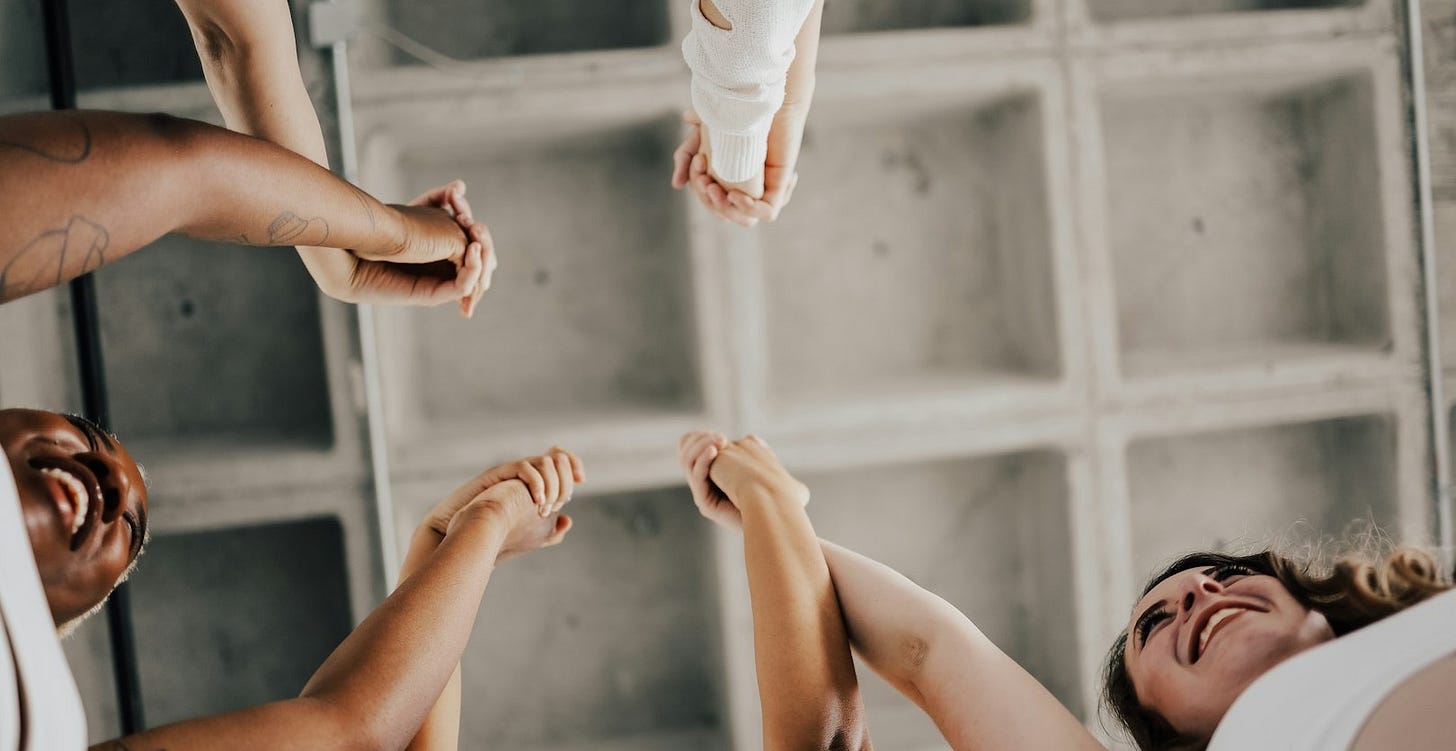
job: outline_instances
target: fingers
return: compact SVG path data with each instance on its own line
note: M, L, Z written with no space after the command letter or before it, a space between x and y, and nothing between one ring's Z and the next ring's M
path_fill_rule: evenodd
M451 189L448 195L449 206L457 218L465 227L474 224L472 208L465 197L467 186L463 180L458 179L446 186Z
M712 465L719 453L719 448L709 443L697 455L690 468L689 479L693 487L706 489L709 482L709 474ZM695 500L699 500L695 492Z
M483 248L479 242L472 242L467 248L460 276L463 280L463 289L467 290L466 294L459 299L460 314L467 319L473 314L474 300L478 299L485 270L485 265L482 258Z
M459 192L462 202L465 189L465 185L462 180L456 179L445 185L429 190L410 201L407 205L416 206L433 206L441 208L448 208L454 213L458 215L459 211L452 204L453 195Z
M481 249L479 254L482 261L482 267L477 283L468 295L461 299L461 311L463 316L468 319L472 318L486 290L490 288L493 274L499 264L494 250L493 241L485 224L477 223L470 227L469 232L474 244L478 244Z
M689 175L688 180L699 200L719 218L750 229L758 223L758 219L744 211L730 201L730 191L722 186L709 172L707 155L700 152L693 156L689 166Z
M538 470L544 479L545 485L545 497L539 500L539 512L543 517L548 515L555 506L559 498L560 486L560 480L554 460L548 456L538 456L531 460L532 465Z
M548 487L544 475L530 459L524 459L516 463L516 477L522 481L530 492L532 498L538 506L544 507L547 502L547 493Z
M674 189L680 189L688 183L690 168L694 156L698 154L701 143L701 132L698 128L694 127L674 152L673 157L674 166L671 183Z
M558 497L554 505L550 508L549 513L559 512L562 507L571 500L574 490L575 474L570 455L557 447L548 454L548 458L552 460L559 483Z

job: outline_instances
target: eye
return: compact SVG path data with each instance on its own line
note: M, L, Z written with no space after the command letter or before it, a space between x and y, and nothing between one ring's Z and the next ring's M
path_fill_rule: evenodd
M1256 575L1255 571L1248 567L1240 564L1232 563L1227 563L1216 568L1208 575L1214 580L1220 582L1224 582L1236 576L1249 576Z
M1156 610L1148 613L1139 621L1136 627L1138 639L1140 645L1145 644L1154 627L1171 616L1166 610L1160 608Z

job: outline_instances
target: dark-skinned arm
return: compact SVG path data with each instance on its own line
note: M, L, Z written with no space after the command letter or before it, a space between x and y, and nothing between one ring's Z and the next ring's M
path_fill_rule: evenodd
M525 486L516 480L493 487L458 513L441 541L411 575L339 645L311 679L299 697L221 715L167 725L93 747L93 751L256 751L403 748L409 743L451 677L463 653L498 555L555 544L570 525L564 516L541 517Z
M443 210L423 207L386 206L311 161L266 142L198 122L167 116L88 111L30 113L0 118L0 303L63 283L124 256L168 233L256 246L307 245L351 249L361 257L402 262L425 262L463 256L468 240L458 224ZM442 275L454 276L453 264L445 261Z

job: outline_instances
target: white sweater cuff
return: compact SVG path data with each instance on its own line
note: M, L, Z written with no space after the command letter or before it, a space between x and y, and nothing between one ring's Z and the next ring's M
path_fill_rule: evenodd
M717 132L709 129L711 168L717 177L726 182L739 183L748 181L763 170L766 158L767 133L757 133L745 134Z

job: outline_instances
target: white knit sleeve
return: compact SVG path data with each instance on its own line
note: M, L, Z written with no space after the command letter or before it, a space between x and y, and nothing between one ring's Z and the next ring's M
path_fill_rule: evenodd
M691 96L694 109L708 129L713 172L728 183L750 180L764 168L769 127L784 98L786 73L795 56L794 40L813 6L815 0L712 0L732 28L728 30L717 28L702 14L698 0L690 0L692 27L682 45L684 57L692 73Z

